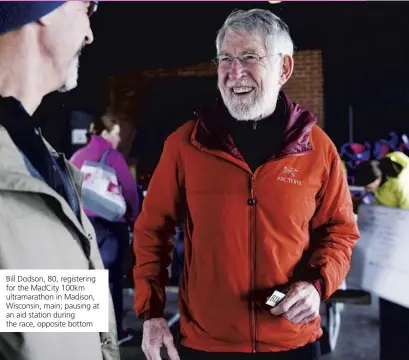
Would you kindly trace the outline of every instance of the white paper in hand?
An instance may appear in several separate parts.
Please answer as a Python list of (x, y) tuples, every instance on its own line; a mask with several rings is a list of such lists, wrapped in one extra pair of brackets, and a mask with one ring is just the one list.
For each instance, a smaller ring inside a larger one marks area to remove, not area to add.
[(271, 296), (267, 299), (266, 304), (272, 307), (276, 307), (285, 297), (286, 295), (283, 293), (276, 290), (275, 290)]

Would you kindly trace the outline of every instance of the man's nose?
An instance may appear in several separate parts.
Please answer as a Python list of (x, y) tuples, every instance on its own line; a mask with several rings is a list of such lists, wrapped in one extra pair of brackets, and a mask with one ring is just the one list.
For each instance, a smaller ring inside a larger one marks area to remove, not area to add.
[(93, 44), (92, 43), (94, 40), (94, 36), (92, 30), (90, 29), (85, 37), (85, 41), (87, 45)]
[(232, 62), (230, 70), (230, 77), (232, 80), (236, 80), (240, 78), (243, 74), (244, 69), (239, 59), (235, 58)]

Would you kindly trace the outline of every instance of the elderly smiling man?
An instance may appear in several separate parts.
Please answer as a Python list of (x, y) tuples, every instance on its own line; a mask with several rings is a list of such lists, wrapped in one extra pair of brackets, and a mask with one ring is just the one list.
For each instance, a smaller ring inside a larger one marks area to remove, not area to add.
[[(330, 140), (316, 124), (316, 118), (307, 110), (292, 102), (281, 90), (293, 72), (293, 44), (286, 24), (268, 10), (236, 11), (227, 18), (216, 39), (218, 78), (221, 100), (173, 133), (166, 141), (162, 156), (152, 179), (141, 215), (135, 227), (135, 265), (136, 312), (145, 318), (143, 348), (148, 359), (159, 359), (159, 346), (166, 345), (171, 359), (212, 359), (220, 355), (225, 359), (261, 359), (312, 360), (321, 357), (318, 340), (321, 335), (319, 312), (320, 302), (330, 296), (344, 280), (350, 265), (351, 251), (359, 236), (348, 188), (337, 150)], [(165, 300), (164, 289), (175, 226), (183, 220), (185, 224), (185, 265), (180, 290), (181, 334), (182, 346), (178, 355), (163, 314)], [(275, 290), (287, 295), (276, 307), (269, 307), (265, 301)]]

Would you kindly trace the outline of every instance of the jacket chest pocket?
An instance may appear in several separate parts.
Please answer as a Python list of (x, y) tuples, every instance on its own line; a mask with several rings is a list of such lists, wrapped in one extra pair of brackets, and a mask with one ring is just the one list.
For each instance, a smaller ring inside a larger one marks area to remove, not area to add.
[(280, 181), (274, 178), (273, 181), (263, 182), (256, 185), (255, 193), (257, 200), (257, 204), (264, 213), (269, 215), (272, 222), (284, 228), (292, 228), (295, 226), (300, 227), (307, 231), (310, 222), (315, 213), (317, 204), (316, 201), (317, 190), (309, 185), (304, 187), (302, 183), (297, 183)]
[(235, 165), (218, 158), (212, 159), (204, 158), (202, 162), (187, 167), (185, 182), (186, 190), (188, 194), (196, 194), (207, 195), (215, 194), (223, 196), (224, 195), (235, 195), (248, 192), (250, 181), (250, 175), (242, 169)]
[(274, 196), (276, 204), (276, 215), (278, 216), (287, 218), (290, 223), (294, 224), (298, 224), (304, 227), (308, 225), (314, 215), (316, 208), (316, 202), (315, 197), (305, 195), (296, 193), (288, 192), (282, 192)]

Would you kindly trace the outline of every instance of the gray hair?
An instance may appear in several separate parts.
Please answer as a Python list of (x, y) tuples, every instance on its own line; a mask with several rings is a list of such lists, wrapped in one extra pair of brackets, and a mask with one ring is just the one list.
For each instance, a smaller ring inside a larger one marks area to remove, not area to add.
[(271, 54), (280, 53), (283, 55), (293, 56), (294, 50), (294, 45), (290, 35), (288, 25), (280, 18), (270, 11), (261, 9), (254, 9), (250, 10), (236, 10), (229, 15), (225, 21), (222, 27), (218, 32), (216, 39), (216, 46), (217, 52), (219, 52), (227, 30), (240, 31), (244, 30), (249, 33), (257, 35), (264, 39), (266, 47)]

